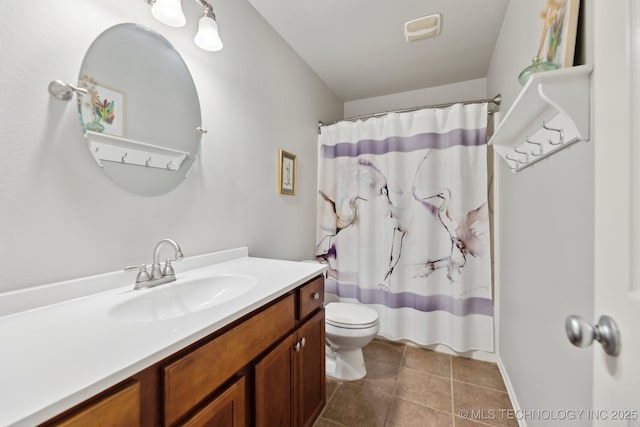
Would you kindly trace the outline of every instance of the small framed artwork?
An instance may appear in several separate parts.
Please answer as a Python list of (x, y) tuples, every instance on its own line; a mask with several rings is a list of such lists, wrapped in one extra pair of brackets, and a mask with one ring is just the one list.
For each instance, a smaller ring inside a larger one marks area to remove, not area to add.
[(125, 119), (125, 97), (124, 93), (112, 88), (106, 86), (87, 76), (83, 76), (81, 83), (81, 87), (85, 87), (88, 91), (88, 95), (81, 101), (80, 109), (84, 126), (86, 130), (108, 134), (121, 137), (125, 137), (124, 117)]
[(557, 64), (561, 68), (573, 66), (574, 61), (580, 0), (548, 0), (545, 8), (542, 12), (543, 24), (543, 32), (541, 36), (540, 46), (542, 50), (539, 54), (541, 60)]
[(288, 195), (295, 195), (296, 185), (296, 155), (280, 149), (279, 154), (278, 184), (278, 190), (279, 194)]

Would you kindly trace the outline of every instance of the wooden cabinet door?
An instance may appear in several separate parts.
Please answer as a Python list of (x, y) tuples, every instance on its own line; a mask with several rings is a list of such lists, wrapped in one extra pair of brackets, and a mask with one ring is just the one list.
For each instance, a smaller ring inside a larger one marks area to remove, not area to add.
[(326, 399), (325, 364), (325, 319), (324, 310), (321, 310), (298, 329), (297, 336), (297, 342), (305, 343), (296, 354), (297, 358), (297, 426), (302, 427), (310, 427), (320, 414), (324, 407)]
[(241, 369), (270, 347), (295, 326), (295, 295), (290, 295), (209, 342), (162, 368), (164, 389), (164, 420), (167, 425), (173, 425)]
[(136, 380), (123, 388), (104, 397), (98, 399), (81, 408), (62, 420), (44, 424), (58, 427), (82, 427), (86, 426), (109, 427), (133, 427), (141, 425), (140, 412), (140, 385)]
[(294, 388), (295, 374), (294, 366), (295, 362), (295, 352), (293, 348), (296, 343), (295, 334), (292, 334), (276, 347), (255, 365), (255, 427), (294, 427), (294, 400), (295, 392)]
[(199, 411), (187, 421), (181, 427), (246, 427), (246, 398), (245, 379), (242, 377), (230, 386), (221, 394)]

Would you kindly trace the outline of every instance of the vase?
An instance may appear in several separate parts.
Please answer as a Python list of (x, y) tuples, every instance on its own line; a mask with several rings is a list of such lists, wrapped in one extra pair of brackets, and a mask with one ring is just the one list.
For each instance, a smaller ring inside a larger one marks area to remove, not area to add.
[(532, 59), (532, 64), (528, 66), (519, 74), (518, 79), (519, 83), (524, 86), (527, 82), (533, 73), (542, 72), (546, 71), (560, 69), (559, 65), (553, 62), (546, 61), (542, 61), (540, 57), (537, 57)]
[(104, 127), (101, 123), (97, 121), (95, 121), (87, 123), (86, 128), (91, 131), (98, 132), (103, 132), (105, 128)]

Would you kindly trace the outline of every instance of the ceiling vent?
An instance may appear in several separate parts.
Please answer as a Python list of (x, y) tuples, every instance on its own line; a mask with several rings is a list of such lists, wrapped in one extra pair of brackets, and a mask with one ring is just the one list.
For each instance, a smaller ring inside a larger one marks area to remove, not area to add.
[(406, 22), (404, 26), (404, 33), (407, 42), (413, 42), (424, 39), (438, 36), (440, 34), (441, 22), (441, 15), (438, 14), (431, 15), (422, 17)]

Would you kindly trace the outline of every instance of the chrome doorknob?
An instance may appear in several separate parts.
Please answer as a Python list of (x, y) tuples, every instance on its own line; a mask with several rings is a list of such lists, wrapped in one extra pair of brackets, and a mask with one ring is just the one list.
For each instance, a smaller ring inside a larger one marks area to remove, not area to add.
[(565, 322), (565, 328), (569, 341), (574, 345), (578, 347), (585, 347), (591, 345), (594, 340), (600, 342), (605, 352), (610, 355), (617, 356), (620, 351), (620, 334), (616, 323), (611, 317), (604, 315), (600, 317), (598, 324), (594, 325), (577, 315), (569, 315)]

